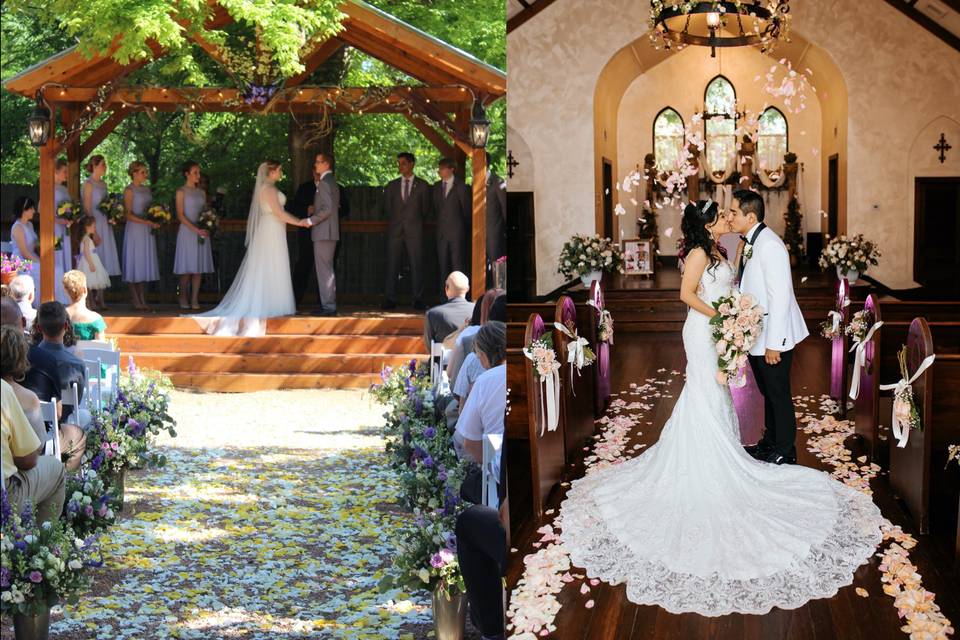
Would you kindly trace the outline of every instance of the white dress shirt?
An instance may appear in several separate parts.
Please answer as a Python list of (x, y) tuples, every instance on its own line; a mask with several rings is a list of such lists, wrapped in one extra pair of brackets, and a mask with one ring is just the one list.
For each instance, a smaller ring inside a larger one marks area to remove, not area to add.
[(456, 433), (465, 440), (481, 441), (486, 434), (503, 434), (506, 405), (506, 364), (504, 363), (488, 370), (478, 377), (457, 422)]

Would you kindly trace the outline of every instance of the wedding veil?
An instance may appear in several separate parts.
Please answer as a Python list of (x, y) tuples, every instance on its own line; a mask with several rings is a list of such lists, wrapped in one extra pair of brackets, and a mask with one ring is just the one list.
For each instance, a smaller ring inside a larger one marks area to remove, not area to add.
[(249, 246), (251, 241), (255, 234), (261, 217), (261, 194), (262, 188), (268, 184), (267, 177), (269, 170), (268, 164), (264, 162), (259, 165), (257, 173), (255, 186), (252, 197), (248, 215), (245, 242), (245, 246)]

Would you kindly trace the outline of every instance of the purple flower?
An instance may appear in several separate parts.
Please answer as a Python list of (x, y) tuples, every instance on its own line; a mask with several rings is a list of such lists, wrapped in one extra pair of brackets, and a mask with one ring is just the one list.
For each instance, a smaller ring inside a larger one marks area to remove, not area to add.
[(4, 487), (0, 487), (0, 523), (5, 527), (12, 515), (12, 510), (7, 493)]
[(441, 482), (446, 482), (446, 481), (448, 477), (446, 472), (442, 470), (438, 472), (438, 480)]
[(434, 553), (431, 557), (430, 562), (431, 566), (435, 568), (442, 568), (444, 564), (442, 559), (439, 553)]
[(18, 540), (18, 541), (14, 543), (14, 545), (17, 549), (21, 551), (25, 550), (27, 546), (26, 542), (22, 540)]
[(453, 532), (448, 532), (444, 534), (444, 539), (446, 548), (455, 553), (457, 549), (456, 536)]
[(432, 457), (428, 454), (423, 458), (422, 462), (424, 466), (428, 467), (432, 467), (433, 465), (433, 461)]
[(6, 567), (0, 567), (0, 587), (7, 588), (11, 586), (11, 577), (10, 570)]
[(411, 359), (408, 365), (410, 373), (410, 375), (416, 375), (417, 371), (417, 368), (418, 364), (416, 359)]
[(35, 570), (29, 574), (29, 578), (31, 582), (36, 583), (40, 583), (43, 578), (41, 571)]
[(127, 369), (128, 373), (131, 377), (135, 376), (137, 372), (137, 368), (135, 364), (134, 359), (131, 354), (128, 358), (128, 364)]
[(88, 517), (92, 517), (94, 513), (94, 511), (91, 505), (87, 505), (84, 510), (84, 512)]
[(133, 418), (129, 418), (127, 424), (127, 430), (130, 435), (134, 437), (141, 437), (146, 432), (146, 427)]
[(434, 438), (436, 434), (436, 430), (432, 427), (427, 427), (424, 431), (424, 437), (430, 439)]

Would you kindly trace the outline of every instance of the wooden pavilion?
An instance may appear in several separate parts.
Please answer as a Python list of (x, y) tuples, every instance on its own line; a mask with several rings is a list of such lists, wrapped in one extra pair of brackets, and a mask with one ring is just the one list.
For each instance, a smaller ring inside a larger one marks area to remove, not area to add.
[[(115, 48), (87, 58), (74, 46), (5, 81), (6, 90), (31, 98), (38, 96), (51, 109), (51, 131), (47, 143), (40, 148), (39, 210), (42, 301), (54, 299), (54, 173), (57, 156), (65, 154), (69, 167), (68, 187), (73, 198), (80, 199), (80, 168), (86, 158), (125, 117), (137, 110), (210, 112), (285, 113), (395, 113), (409, 120), (442, 155), (455, 158), (463, 175), (467, 156), (471, 158), (473, 190), (472, 247), (471, 277), (473, 298), (477, 300), (485, 288), (486, 153), (470, 143), (469, 122), (475, 101), (485, 107), (506, 94), (506, 73), (360, 0), (345, 0), (339, 9), (346, 16), (337, 35), (307, 42), (301, 56), (304, 72), (286, 80), (265, 105), (249, 104), (237, 87), (144, 87), (124, 83), (130, 74), (166, 54), (160, 46), (152, 44), (153, 56), (123, 64), (111, 58)], [(420, 83), (408, 86), (351, 88), (309, 86), (304, 83), (323, 62), (345, 46), (353, 47), (397, 69)], [(214, 0), (208, 0), (212, 12), (205, 28), (218, 29), (233, 23), (233, 18)], [(193, 34), (192, 40), (218, 63), (223, 63), (216, 46)]]

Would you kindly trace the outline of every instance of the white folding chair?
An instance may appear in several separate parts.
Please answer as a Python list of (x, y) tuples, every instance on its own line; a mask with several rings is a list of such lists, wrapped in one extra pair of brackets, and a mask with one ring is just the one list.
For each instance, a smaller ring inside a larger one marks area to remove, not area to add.
[[(116, 351), (90, 348), (82, 351), (84, 362), (97, 364), (96, 374), (98, 393), (100, 400), (98, 409), (102, 408), (104, 396), (111, 401), (116, 392), (120, 376), (120, 352)], [(91, 378), (91, 368), (87, 366), (88, 382)], [(103, 370), (105, 366), (107, 370), (105, 374)]]
[(501, 453), (503, 438), (503, 434), (486, 434), (483, 439), (482, 490), (483, 505), (496, 509), (499, 508), (498, 486), (500, 473)]
[[(69, 387), (61, 389), (61, 395), (60, 402), (64, 405), (73, 407), (73, 414), (70, 421), (84, 429), (91, 420), (90, 410), (80, 402), (79, 389), (79, 385), (75, 382)], [(87, 402), (89, 402), (90, 396), (89, 391), (87, 397)]]
[(94, 349), (108, 351), (114, 351), (113, 345), (110, 341), (104, 340), (77, 340), (76, 345), (77, 349), (82, 353), (86, 352), (89, 349)]
[(87, 387), (85, 392), (87, 399), (87, 404), (92, 410), (101, 411), (103, 406), (102, 389), (102, 381), (103, 375), (100, 361), (91, 361), (84, 358), (87, 380)]
[(436, 385), (440, 376), (440, 368), (443, 352), (443, 347), (442, 343), (435, 342), (431, 342), (430, 362), (431, 370), (431, 381)]
[(49, 438), (44, 444), (44, 455), (51, 455), (60, 460), (61, 451), (57, 405), (55, 401), (52, 402), (40, 401), (40, 408), (42, 420), (46, 423), (51, 423), (53, 428)]

